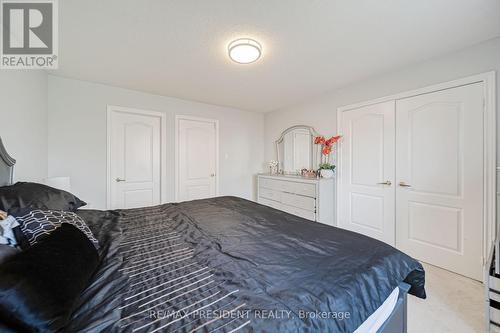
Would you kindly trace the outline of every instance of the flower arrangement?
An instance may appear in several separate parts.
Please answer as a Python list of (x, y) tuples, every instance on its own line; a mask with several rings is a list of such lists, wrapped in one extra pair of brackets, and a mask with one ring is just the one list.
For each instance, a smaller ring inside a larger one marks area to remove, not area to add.
[(325, 178), (329, 178), (333, 176), (333, 171), (336, 166), (330, 163), (330, 155), (333, 151), (335, 145), (341, 138), (340, 134), (337, 136), (333, 136), (327, 140), (324, 136), (319, 136), (314, 138), (314, 144), (320, 145), (321, 151), (321, 165), (320, 163), (319, 168), (321, 175)]
[(338, 136), (334, 136), (328, 139), (324, 139), (326, 138), (322, 136), (315, 137), (314, 142), (316, 144), (321, 145), (321, 151), (324, 163), (328, 163), (329, 161), (329, 156), (333, 150), (333, 146), (340, 140), (341, 136), (340, 135)]
[(268, 164), (270, 169), (270, 174), (277, 174), (278, 172), (278, 168), (279, 162), (275, 160), (270, 160)]
[(332, 170), (332, 172), (335, 168), (335, 165), (328, 163), (321, 163), (319, 166), (319, 170)]

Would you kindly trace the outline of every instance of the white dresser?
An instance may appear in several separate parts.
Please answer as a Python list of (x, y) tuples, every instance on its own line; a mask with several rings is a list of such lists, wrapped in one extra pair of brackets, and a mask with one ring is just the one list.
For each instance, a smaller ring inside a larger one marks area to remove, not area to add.
[(258, 174), (258, 202), (265, 205), (311, 220), (335, 226), (335, 185), (334, 178), (326, 179), (314, 179), (297, 176), (271, 175), (267, 174)]

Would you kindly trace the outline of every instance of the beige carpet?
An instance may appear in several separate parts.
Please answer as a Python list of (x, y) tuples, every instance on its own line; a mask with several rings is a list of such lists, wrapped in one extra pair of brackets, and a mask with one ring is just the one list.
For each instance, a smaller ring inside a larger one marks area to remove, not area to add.
[(430, 265), (424, 264), (426, 272), (426, 284), (427, 300), (422, 300), (410, 295), (408, 298), (408, 333), (441, 333), (452, 332), (454, 333), (485, 332), (484, 313), (485, 309), (484, 292), (482, 283), (450, 272)]

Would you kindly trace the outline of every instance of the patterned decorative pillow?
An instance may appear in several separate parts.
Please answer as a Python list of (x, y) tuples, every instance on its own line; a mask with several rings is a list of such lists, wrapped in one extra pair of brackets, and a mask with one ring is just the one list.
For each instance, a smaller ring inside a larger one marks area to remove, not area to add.
[[(98, 250), (99, 246), (97, 239), (94, 236), (91, 231), (82, 218), (73, 212), (52, 210), (47, 210), (33, 209), (21, 209), (16, 212), (11, 213), (19, 223), (23, 235), (29, 245), (32, 246), (44, 238), (65, 223), (73, 225), (86, 235), (86, 236)], [(23, 240), (18, 240), (18, 243), (23, 244)]]

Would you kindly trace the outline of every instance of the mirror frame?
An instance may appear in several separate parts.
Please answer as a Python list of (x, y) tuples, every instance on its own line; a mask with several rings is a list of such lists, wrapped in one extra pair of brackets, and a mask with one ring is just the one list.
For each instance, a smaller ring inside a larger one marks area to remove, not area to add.
[[(304, 125), (294, 125), (284, 130), (281, 134), (278, 140), (275, 141), (276, 157), (277, 162), (278, 160), (278, 172), (282, 171), (283, 174), (294, 174), (292, 173), (287, 173), (283, 170), (282, 169), (282, 162), (280, 159), (280, 151), (279, 146), (283, 141), (286, 134), (294, 130), (299, 129), (307, 129), (312, 136), (315, 137), (319, 136), (319, 134), (312, 126)], [(318, 160), (318, 152), (316, 152), (315, 156), (316, 160)], [(319, 162), (318, 163), (314, 163), (313, 166), (314, 168), (314, 164), (318, 164), (320, 162), (318, 161), (315, 162)], [(314, 142), (310, 144), (314, 145)], [(318, 148), (319, 150), (319, 145)]]

